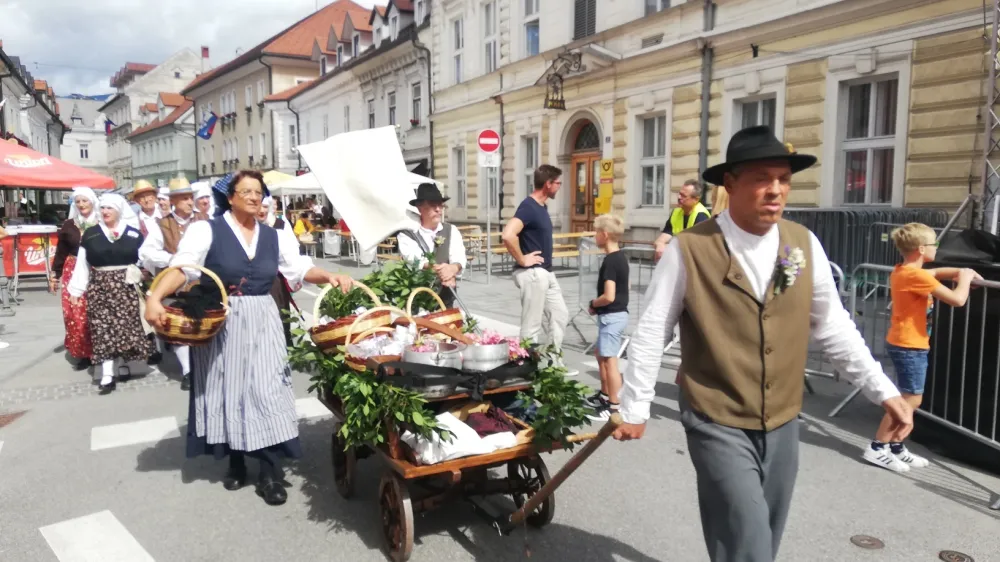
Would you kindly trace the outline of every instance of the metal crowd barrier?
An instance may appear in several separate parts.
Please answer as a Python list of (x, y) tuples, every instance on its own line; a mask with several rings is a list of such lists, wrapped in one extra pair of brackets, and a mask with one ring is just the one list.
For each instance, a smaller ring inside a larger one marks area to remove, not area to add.
[[(954, 308), (935, 304), (932, 322), (931, 352), (923, 403), (917, 412), (990, 447), (1000, 450), (998, 418), (1000, 414), (1000, 322), (987, 319), (998, 307), (990, 305), (990, 298), (999, 299), (1000, 281), (973, 281), (973, 291), (982, 291), (982, 295), (971, 294), (966, 307)], [(848, 310), (853, 316), (874, 357), (881, 362), (887, 374), (895, 375), (893, 366), (886, 353), (885, 339), (890, 324), (891, 304), (887, 291), (865, 292), (861, 289), (865, 277), (879, 277), (877, 283), (885, 285), (893, 267), (876, 264), (859, 264), (853, 271), (860, 284), (848, 290)], [(830, 412), (831, 417), (835, 416), (861, 392), (857, 387)], [(952, 372), (955, 365), (959, 365), (960, 374), (953, 378)], [(967, 403), (975, 395), (973, 405)]]
[[(578, 240), (577, 289), (577, 302), (567, 302), (567, 306), (574, 313), (569, 323), (579, 338), (579, 345), (584, 348), (584, 353), (590, 353), (596, 342), (596, 317), (589, 315), (589, 302), (597, 296), (597, 287), (599, 271), (605, 255), (597, 246), (594, 237), (585, 237)], [(620, 358), (627, 347), (644, 305), (643, 300), (655, 267), (655, 252), (651, 243), (624, 242), (621, 249), (629, 258), (629, 326), (618, 355)]]

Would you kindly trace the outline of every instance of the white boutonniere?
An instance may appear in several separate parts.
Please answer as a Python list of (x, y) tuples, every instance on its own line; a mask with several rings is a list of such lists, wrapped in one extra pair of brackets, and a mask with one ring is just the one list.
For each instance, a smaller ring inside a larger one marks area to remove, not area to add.
[(132, 238), (138, 238), (139, 235), (140, 234), (134, 231), (130, 230), (128, 232), (127, 230), (127, 235)]
[(784, 248), (785, 256), (779, 259), (776, 266), (774, 285), (774, 295), (778, 295), (785, 291), (792, 286), (806, 265), (806, 260), (804, 256), (804, 252), (799, 248), (791, 248), (787, 246)]
[(440, 236), (436, 236), (434, 240), (435, 246), (441, 246), (444, 242), (444, 237)]

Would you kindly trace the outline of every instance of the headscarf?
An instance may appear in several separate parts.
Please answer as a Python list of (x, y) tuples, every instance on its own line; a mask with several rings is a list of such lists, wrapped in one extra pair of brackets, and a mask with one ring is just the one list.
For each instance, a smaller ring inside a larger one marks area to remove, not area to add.
[(213, 192), (211, 184), (208, 182), (194, 182), (191, 186), (195, 193), (194, 198), (196, 202), (200, 199), (206, 197), (210, 198), (210, 205), (207, 213), (209, 217), (215, 217), (216, 202), (213, 196)]
[(120, 195), (112, 193), (108, 193), (101, 196), (99, 200), (99, 207), (108, 207), (116, 210), (119, 214), (118, 226), (123, 225), (132, 226), (135, 230), (140, 230), (139, 220), (137, 216), (133, 211), (126, 200)]
[[(98, 223), (98, 213), (99, 209), (98, 198), (95, 192), (90, 187), (74, 187), (71, 193), (70, 202), (69, 219), (74, 221), (81, 232)], [(76, 199), (81, 196), (87, 198), (91, 203), (92, 207), (90, 216), (86, 217), (81, 216), (76, 204)]]
[(261, 205), (267, 207), (268, 211), (266, 220), (266, 224), (273, 227), (276, 221), (276, 206), (272, 197), (268, 196), (263, 198)]

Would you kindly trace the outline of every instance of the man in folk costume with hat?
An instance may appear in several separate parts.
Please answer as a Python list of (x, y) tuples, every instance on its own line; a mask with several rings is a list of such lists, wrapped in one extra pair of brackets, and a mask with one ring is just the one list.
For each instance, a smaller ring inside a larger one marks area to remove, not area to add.
[(875, 360), (841, 302), (826, 253), (816, 237), (804, 227), (781, 219), (793, 174), (814, 165), (816, 157), (795, 153), (790, 145), (782, 144), (767, 127), (752, 127), (736, 133), (728, 146), (726, 162), (705, 170), (703, 180), (724, 187), (730, 198), (729, 210), (678, 234), (665, 250), (651, 281), (644, 310), (632, 340), (621, 398), (621, 412), (625, 423), (614, 432), (619, 441), (642, 438), (657, 379), (665, 340), (679, 322), (682, 362), (678, 370), (680, 416), (697, 479), (703, 533), (711, 560), (763, 562), (775, 559), (788, 513), (798, 468), (799, 414), (802, 403), (805, 367), (810, 336), (816, 341), (842, 375), (888, 412), (898, 442), (911, 431), (913, 412)]
[(452, 307), (456, 298), (453, 290), (466, 264), (466, 252), (461, 234), (455, 226), (442, 221), (445, 204), (450, 198), (443, 196), (437, 186), (432, 183), (423, 183), (418, 186), (415, 199), (411, 200), (410, 204), (418, 209), (420, 214), (420, 225), (416, 231), (400, 231), (397, 237), (401, 257), (409, 261), (418, 261), (421, 267), (428, 265), (427, 254), (433, 254), (435, 263), (432, 267), (442, 286), (439, 294), (447, 307)]
[(140, 224), (140, 232), (143, 236), (147, 236), (149, 224), (154, 224), (163, 217), (160, 210), (157, 205), (157, 199), (158, 195), (157, 190), (148, 180), (140, 179), (135, 185), (134, 189), (131, 195), (132, 201), (139, 205), (140, 209), (137, 213)]
[[(180, 241), (190, 224), (210, 218), (206, 215), (195, 210), (194, 191), (187, 179), (177, 178), (170, 181), (169, 190), (172, 213), (149, 227), (148, 233), (139, 252), (140, 261), (147, 271), (154, 275), (168, 266), (173, 256), (177, 251)], [(185, 391), (190, 389), (190, 348), (186, 346), (175, 346), (174, 350), (182, 369), (183, 377), (180, 388)]]

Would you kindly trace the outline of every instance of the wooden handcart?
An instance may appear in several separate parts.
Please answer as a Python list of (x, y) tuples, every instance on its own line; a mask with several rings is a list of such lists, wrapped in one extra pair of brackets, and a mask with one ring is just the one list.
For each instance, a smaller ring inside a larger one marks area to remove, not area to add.
[[(387, 468), (380, 480), (378, 495), (383, 535), (388, 556), (395, 562), (407, 561), (412, 551), (414, 539), (414, 515), (432, 510), (457, 500), (469, 501), (479, 514), (485, 517), (500, 534), (505, 535), (523, 522), (539, 528), (551, 522), (555, 513), (555, 490), (613, 431), (620, 421), (617, 415), (597, 432), (572, 436), (570, 442), (587, 442), (553, 478), (540, 454), (562, 448), (558, 442), (546, 448), (529, 443), (485, 454), (461, 458), (430, 465), (420, 465), (407, 458), (395, 458), (386, 444), (346, 449), (338, 434), (344, 416), (338, 397), (327, 394), (318, 398), (332, 412), (337, 424), (332, 433), (331, 444), (334, 477), (339, 494), (346, 499), (354, 496), (357, 461), (370, 456), (378, 458)], [(477, 499), (489, 495), (509, 495), (519, 510), (512, 513), (499, 514)], [(440, 402), (445, 409), (469, 398), (467, 393), (459, 393), (429, 402)], [(528, 389), (528, 384), (519, 384), (485, 391), (486, 396)], [(491, 478), (489, 469), (506, 467), (506, 477)]]

